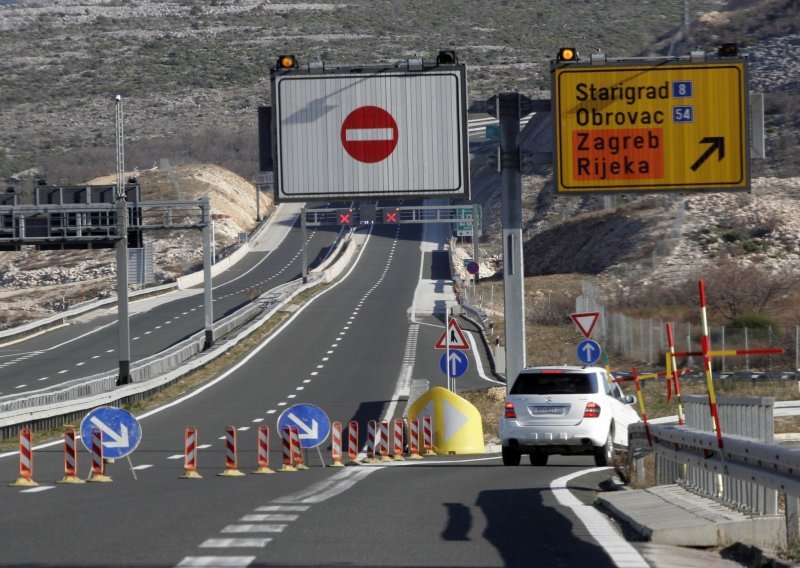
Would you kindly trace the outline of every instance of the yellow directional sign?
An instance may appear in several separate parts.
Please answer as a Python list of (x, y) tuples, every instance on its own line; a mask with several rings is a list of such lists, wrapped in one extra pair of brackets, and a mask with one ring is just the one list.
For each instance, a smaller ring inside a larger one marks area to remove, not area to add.
[(666, 60), (657, 62), (601, 65), (585, 63), (556, 64), (553, 70), (552, 104), (555, 123), (555, 167), (558, 193), (577, 193), (655, 191), (750, 190), (749, 133), (747, 114), (747, 60), (737, 58), (695, 62)]

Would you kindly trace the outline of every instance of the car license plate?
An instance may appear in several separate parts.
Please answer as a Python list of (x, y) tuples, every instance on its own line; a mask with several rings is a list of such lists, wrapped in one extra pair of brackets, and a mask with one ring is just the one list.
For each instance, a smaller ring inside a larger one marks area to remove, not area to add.
[(559, 416), (563, 415), (565, 411), (565, 407), (561, 406), (534, 406), (530, 408), (532, 415), (546, 415)]

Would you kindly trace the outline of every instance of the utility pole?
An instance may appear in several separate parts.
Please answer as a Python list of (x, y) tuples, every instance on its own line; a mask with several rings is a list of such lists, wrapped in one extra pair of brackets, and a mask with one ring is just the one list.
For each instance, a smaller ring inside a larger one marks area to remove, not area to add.
[(117, 386), (130, 384), (130, 333), (128, 299), (128, 249), (127, 245), (128, 215), (125, 188), (123, 110), (123, 105), (121, 95), (116, 95), (116, 168), (117, 178), (115, 202), (116, 208), (117, 241), (115, 245), (117, 278), (118, 316), (119, 368)]

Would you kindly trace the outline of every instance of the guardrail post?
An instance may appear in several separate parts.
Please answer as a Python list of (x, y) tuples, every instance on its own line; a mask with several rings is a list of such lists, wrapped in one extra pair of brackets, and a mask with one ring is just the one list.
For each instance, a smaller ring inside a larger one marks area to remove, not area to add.
[(785, 496), (785, 507), (787, 538), (787, 549), (794, 544), (800, 542), (800, 497), (787, 494)]

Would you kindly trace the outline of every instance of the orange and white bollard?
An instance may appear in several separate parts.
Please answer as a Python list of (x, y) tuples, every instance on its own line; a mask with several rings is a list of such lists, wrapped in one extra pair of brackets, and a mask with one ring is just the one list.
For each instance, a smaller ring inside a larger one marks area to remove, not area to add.
[(198, 441), (196, 428), (192, 427), (187, 427), (185, 430), (185, 438), (184, 475), (179, 476), (184, 479), (201, 479), (202, 477), (197, 471), (197, 465)]
[(396, 461), (404, 461), (404, 422), (402, 418), (397, 418), (394, 422), (393, 449), (393, 459)]
[(102, 437), (102, 431), (98, 428), (92, 428), (91, 433), (92, 465), (90, 475), (87, 481), (92, 482), (99, 482), (103, 483), (113, 481), (110, 477), (105, 474), (104, 465), (104, 455)]
[(246, 475), (238, 469), (237, 436), (237, 432), (234, 426), (227, 426), (226, 429), (225, 443), (226, 441), (226, 463), (225, 470), (217, 475), (219, 476), (232, 477), (238, 477)]
[(359, 450), (358, 446), (359, 430), (358, 422), (354, 421), (350, 421), (348, 424), (348, 456), (350, 464), (359, 464), (358, 457)]
[(380, 461), (387, 462), (392, 460), (389, 456), (389, 422), (385, 420), (381, 422), (380, 431)]
[(32, 435), (31, 430), (27, 428), (22, 428), (19, 433), (19, 443), (20, 447), (19, 456), (19, 476), (15, 482), (10, 484), (11, 487), (35, 487), (40, 485), (33, 480), (33, 463), (32, 440)]
[(299, 429), (295, 427), (290, 428), (292, 443), (292, 447), (294, 467), (298, 470), (305, 470), (309, 468), (304, 463), (304, 457), (299, 435)]
[(423, 459), (420, 453), (419, 422), (419, 418), (414, 418), (409, 421), (409, 459), (416, 460)]
[(423, 415), (422, 419), (423, 427), (423, 441), (424, 455), (428, 456), (435, 455), (433, 448), (433, 435), (432, 420), (430, 415)]
[(342, 424), (335, 420), (331, 425), (331, 444), (332, 462), (331, 467), (344, 467), (342, 460)]
[(294, 459), (293, 442), (290, 429), (288, 426), (281, 429), (282, 453), (282, 466), (280, 470), (282, 472), (296, 472), (297, 470), (294, 466), (293, 457)]
[(65, 473), (63, 478), (56, 483), (65, 484), (81, 484), (86, 482), (77, 476), (77, 457), (76, 434), (74, 427), (65, 427), (64, 439)]
[(276, 473), (269, 466), (269, 430), (268, 426), (260, 426), (258, 429), (257, 452), (257, 458), (258, 468), (253, 472), (259, 474), (269, 474)]
[(377, 422), (371, 419), (368, 423), (367, 452), (367, 462), (375, 462), (377, 458), (376, 458), (378, 443), (378, 435)]

